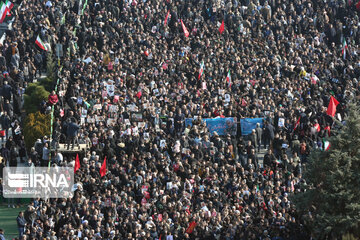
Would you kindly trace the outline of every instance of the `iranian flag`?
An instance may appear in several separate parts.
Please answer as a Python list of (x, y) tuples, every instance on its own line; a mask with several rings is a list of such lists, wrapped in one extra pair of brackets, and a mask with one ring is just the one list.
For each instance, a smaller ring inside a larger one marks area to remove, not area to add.
[(170, 10), (168, 10), (164, 23), (164, 27), (167, 23), (170, 12)]
[(345, 37), (344, 39), (342, 51), (344, 61), (346, 58), (346, 53), (348, 46), (346, 42)]
[(202, 75), (203, 75), (204, 67), (204, 61), (202, 61), (200, 65), (200, 69), (198, 77), (198, 79), (199, 81)]
[(40, 48), (46, 51), (49, 50), (47, 48), (39, 36), (40, 35), (38, 35), (35, 42)]
[(8, 9), (6, 5), (5, 3), (4, 5), (3, 1), (0, 6), (0, 23), (4, 23), (3, 22), (5, 18), (7, 13), (7, 9)]
[(227, 75), (226, 80), (227, 83), (229, 88), (231, 88), (232, 82), (231, 81), (231, 77), (230, 70), (229, 70)]
[(7, 11), (7, 16), (11, 16), (10, 12), (14, 5), (13, 4), (13, 3), (7, 0), (6, 3), (7, 10), (6, 13)]
[(220, 24), (219, 31), (221, 35), (224, 31), (224, 21), (223, 19), (221, 26)]
[(295, 130), (300, 124), (301, 117), (299, 117), (294, 127), (294, 132)]

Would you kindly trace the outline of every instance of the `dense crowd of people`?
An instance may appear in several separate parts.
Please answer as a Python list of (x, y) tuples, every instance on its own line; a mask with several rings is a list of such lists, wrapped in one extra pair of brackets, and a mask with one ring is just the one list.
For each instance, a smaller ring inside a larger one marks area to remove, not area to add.
[[(87, 152), (80, 154), (80, 168), (75, 174), (77, 189), (71, 199), (33, 199), (22, 216), (25, 222), (20, 231), (20, 239), (265, 239), (310, 239), (309, 234), (290, 199), (307, 182), (301, 177), (311, 149), (324, 148), (323, 141), (334, 125), (334, 119), (326, 113), (331, 95), (339, 101), (336, 118), (344, 118), (347, 102), (359, 95), (360, 65), (359, 51), (360, 31), (359, 12), (351, 1), (300, 0), (229, 0), (223, 1), (185, 0), (71, 1), (54, 1), (24, 0), (15, 13), (15, 21), (0, 49), (2, 107), (1, 126), (5, 130), (1, 152), (4, 167), (7, 161), (13, 167), (19, 158), (28, 165), (47, 166), (49, 160), (53, 165), (66, 166), (74, 165), (75, 155), (62, 154), (58, 149), (49, 157), (50, 148), (66, 142), (67, 149), (75, 149), (80, 144), (87, 144)], [(42, 112), (54, 105), (53, 135), (39, 139), (27, 154), (21, 130), (21, 96), (27, 84), (33, 81), (45, 68), (49, 54), (60, 55), (59, 82), (56, 92), (51, 93), (47, 103), (39, 108)], [(210, 131), (201, 119), (233, 116), (238, 120), (236, 134), (220, 134)], [(264, 118), (263, 125), (258, 124), (247, 137), (242, 133), (240, 123), (241, 118)], [(34, 42), (38, 34), (49, 51), (37, 48)], [(105, 158), (107, 162), (107, 173), (102, 177), (99, 172)], [(186, 118), (194, 118), (191, 126), (185, 124)], [(182, 24), (188, 29), (189, 37), (185, 36)], [(259, 157), (264, 148), (266, 152), (262, 162)], [(224, 20), (224, 32), (220, 33), (219, 28)], [(198, 76), (203, 62), (203, 73)], [(9, 128), (14, 132), (8, 137)]]

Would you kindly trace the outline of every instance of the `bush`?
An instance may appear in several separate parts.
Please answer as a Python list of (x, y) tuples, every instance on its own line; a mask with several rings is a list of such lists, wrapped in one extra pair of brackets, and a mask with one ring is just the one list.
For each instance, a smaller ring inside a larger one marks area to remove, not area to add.
[(48, 92), (52, 92), (50, 91), (54, 90), (54, 81), (51, 79), (53, 78), (47, 77), (40, 80), (40, 85), (44, 86), (45, 90), (47, 90)]
[(24, 133), (25, 143), (28, 150), (30, 150), (32, 146), (33, 146), (37, 139), (39, 139), (45, 136), (45, 135), (49, 136), (50, 135), (51, 115), (47, 114), (42, 114), (39, 112), (35, 112), (37, 113), (31, 113), (26, 116), (24, 123)]
[(25, 94), (29, 95), (33, 95), (32, 94), (35, 90), (38, 85), (39, 87), (39, 83), (37, 81), (36, 83), (32, 83), (28, 84), (28, 85), (25, 91)]
[(43, 85), (35, 85), (35, 88), (34, 86), (30, 84), (32, 86), (29, 86), (24, 96), (24, 107), (27, 113), (33, 113), (40, 109), (39, 108), (40, 105), (43, 100), (47, 101), (50, 92), (46, 91)]

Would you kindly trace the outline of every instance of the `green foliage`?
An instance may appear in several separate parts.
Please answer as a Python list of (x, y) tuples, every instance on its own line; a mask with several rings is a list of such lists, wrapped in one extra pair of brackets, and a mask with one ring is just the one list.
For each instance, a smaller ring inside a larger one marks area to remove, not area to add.
[(47, 77), (51, 79), (56, 79), (56, 60), (55, 62), (53, 56), (51, 52), (48, 52), (47, 55)]
[(51, 115), (49, 114), (42, 114), (39, 112), (35, 112), (37, 113), (32, 113), (28, 114), (24, 122), (24, 133), (25, 143), (28, 150), (33, 146), (37, 139), (39, 139), (46, 135), (48, 136), (50, 135)]
[(360, 114), (359, 107), (351, 104), (348, 111), (348, 117), (345, 118), (346, 123), (335, 135), (328, 139), (331, 144), (329, 151), (314, 150), (311, 154), (304, 176), (307, 183), (305, 187), (306, 191), (302, 193), (296, 194), (293, 198), (297, 210), (316, 239), (337, 239), (345, 237), (360, 236), (360, 147)]
[(50, 91), (54, 90), (54, 81), (51, 79), (53, 78), (47, 77), (42, 79), (41, 78), (40, 83), (43, 87), (44, 85), (45, 90), (47, 90), (48, 92), (52, 92)]
[(29, 87), (28, 87), (24, 96), (24, 107), (27, 113), (33, 113), (37, 111), (40, 105), (40, 104), (44, 99), (46, 102), (50, 93), (49, 92), (45, 90), (44, 86), (43, 86), (39, 84), (34, 84), (36, 85), (29, 84)]
[(29, 95), (33, 95), (32, 94), (35, 90), (38, 85), (39, 87), (39, 83), (37, 82), (33, 83), (28, 84), (28, 85), (26, 89), (25, 94)]

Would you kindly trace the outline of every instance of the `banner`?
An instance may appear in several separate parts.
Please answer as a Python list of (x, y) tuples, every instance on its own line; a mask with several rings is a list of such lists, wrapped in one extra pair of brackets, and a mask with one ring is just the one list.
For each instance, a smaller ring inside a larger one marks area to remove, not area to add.
[[(203, 122), (205, 122), (208, 129), (211, 134), (216, 131), (218, 135), (224, 135), (229, 134), (235, 136), (237, 131), (237, 123), (236, 118), (206, 118), (208, 119), (203, 119)], [(189, 125), (192, 126), (192, 123), (193, 119), (191, 118), (187, 118), (189, 119), (185, 119), (185, 127)]]
[(263, 118), (245, 118), (240, 120), (241, 132), (243, 136), (251, 134), (252, 130), (256, 128), (256, 124), (259, 123), (261, 128), (263, 127)]

